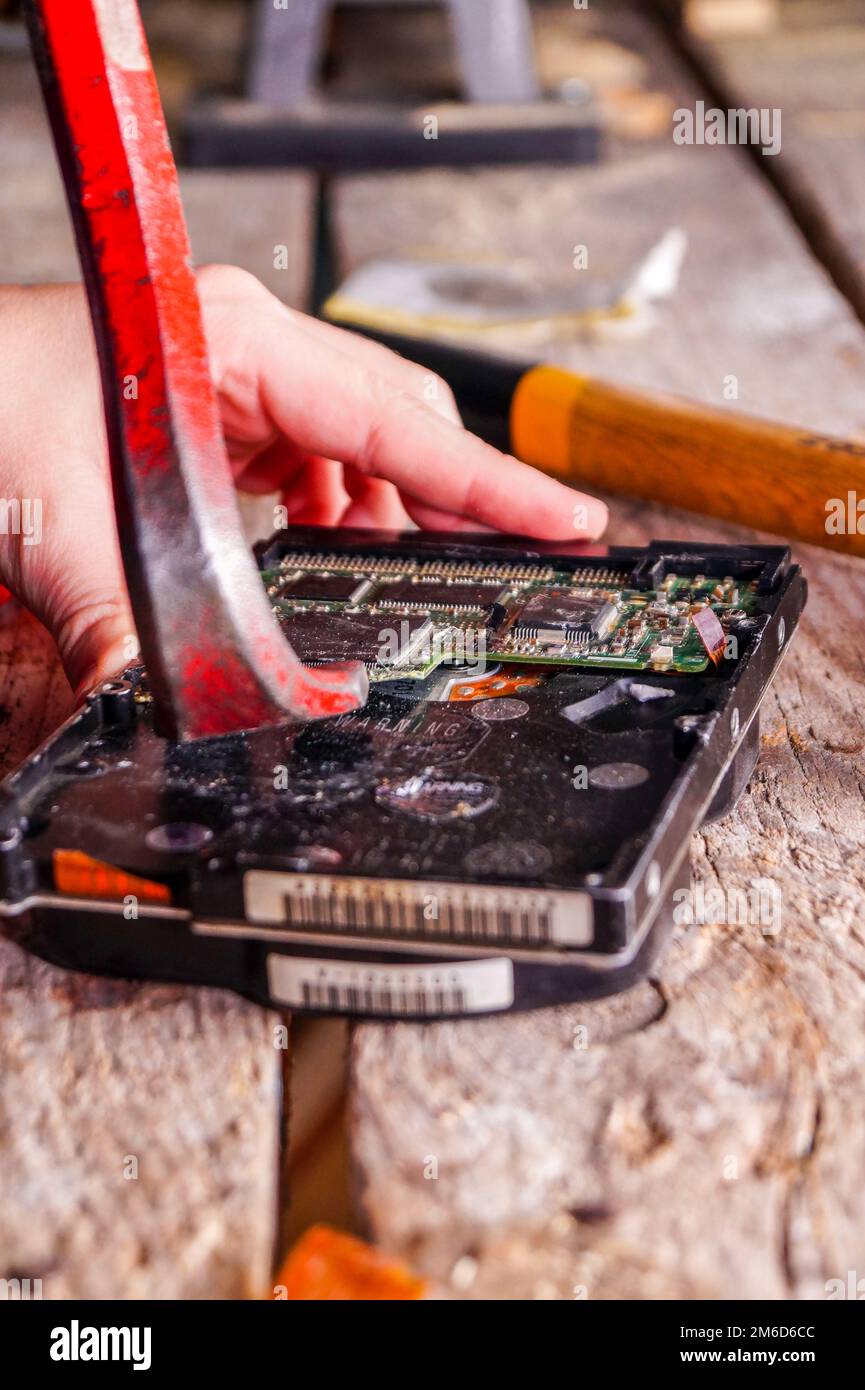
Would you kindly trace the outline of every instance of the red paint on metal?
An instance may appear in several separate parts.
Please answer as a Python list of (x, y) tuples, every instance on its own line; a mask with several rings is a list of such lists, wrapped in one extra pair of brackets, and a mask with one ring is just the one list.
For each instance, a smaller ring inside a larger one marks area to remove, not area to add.
[(242, 536), (209, 367), (202, 320), (176, 175), (159, 96), (135, 0), (25, 0), (25, 7), (78, 242), (99, 352), (119, 535), (143, 656), (164, 724), (176, 737), (191, 738), (295, 718), (319, 717), (364, 703), (367, 685), (362, 666), (305, 669), (281, 634)]

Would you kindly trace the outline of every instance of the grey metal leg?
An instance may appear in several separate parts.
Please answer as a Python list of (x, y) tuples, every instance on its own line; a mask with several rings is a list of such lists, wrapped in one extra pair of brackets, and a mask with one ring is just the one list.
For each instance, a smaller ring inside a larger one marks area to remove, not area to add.
[[(466, 95), (473, 102), (517, 102), (536, 100), (540, 94), (535, 72), (532, 27), (528, 0), (444, 0), (449, 6)], [(258, 0), (248, 90), (253, 100), (287, 110), (302, 104), (314, 87), (321, 60), (327, 19), (337, 0)], [(393, 3), (416, 4), (419, 0), (389, 0)], [(356, 5), (366, 0), (352, 0)]]
[(248, 85), (249, 96), (274, 108), (290, 109), (301, 105), (313, 89), (318, 74), (324, 40), (326, 22), (333, 7), (333, 0), (282, 0), (278, 8), (272, 0), (258, 0), (256, 7), (255, 28)]
[(535, 69), (532, 26), (528, 0), (448, 0), (455, 30), (457, 53), (462, 69), (466, 94), (470, 100), (481, 102), (515, 102), (536, 100), (540, 94)]

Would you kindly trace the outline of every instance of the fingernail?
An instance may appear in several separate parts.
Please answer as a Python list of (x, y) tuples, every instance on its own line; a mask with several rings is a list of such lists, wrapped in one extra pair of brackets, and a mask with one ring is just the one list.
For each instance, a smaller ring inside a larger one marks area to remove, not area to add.
[(592, 539), (598, 539), (605, 533), (609, 520), (609, 510), (606, 504), (596, 499), (590, 509), (588, 532)]

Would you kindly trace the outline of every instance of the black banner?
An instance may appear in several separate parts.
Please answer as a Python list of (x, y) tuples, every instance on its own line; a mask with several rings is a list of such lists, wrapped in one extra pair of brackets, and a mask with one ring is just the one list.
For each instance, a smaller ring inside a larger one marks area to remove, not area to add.
[[(285, 1303), (55, 1302), (23, 1297), (0, 1303), (0, 1323), (7, 1352), (23, 1370), (62, 1376), (91, 1376), (101, 1370), (157, 1375), (188, 1369), (266, 1378), (293, 1373), (322, 1333), (328, 1340), (328, 1379), (335, 1374), (333, 1328), (349, 1317), (356, 1329), (345, 1351), (346, 1369), (360, 1370), (364, 1349), (375, 1350), (375, 1364), (381, 1369), (381, 1330), (429, 1331), (430, 1319), (456, 1329), (465, 1348), (469, 1329), (450, 1322), (478, 1304), (421, 1303), (401, 1314), (391, 1306), (384, 1324), (369, 1307), (357, 1323), (358, 1311), (345, 1305), (315, 1312)], [(594, 1365), (614, 1374), (626, 1370), (665, 1373), (674, 1368), (698, 1372), (707, 1367), (758, 1366), (769, 1372), (795, 1367), (826, 1372), (854, 1360), (862, 1324), (860, 1310), (841, 1305), (863, 1298), (856, 1287), (848, 1298), (833, 1288), (822, 1302), (638, 1303), (577, 1301), (555, 1314), (535, 1310), (526, 1314), (533, 1330), (538, 1315), (545, 1334), (561, 1333), (567, 1336), (570, 1356), (581, 1347)], [(488, 1337), (477, 1343), (485, 1372), (490, 1370)], [(423, 1361), (432, 1370), (436, 1359), (428, 1354)]]

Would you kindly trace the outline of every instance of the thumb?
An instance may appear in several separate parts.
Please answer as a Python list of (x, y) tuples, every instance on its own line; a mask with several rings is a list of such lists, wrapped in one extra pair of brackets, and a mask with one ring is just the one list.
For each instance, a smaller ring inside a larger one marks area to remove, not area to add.
[(62, 494), (53, 490), (47, 497), (17, 498), (13, 523), (7, 511), (6, 534), (0, 535), (0, 579), (46, 627), (56, 642), (68, 680), (79, 698), (107, 677), (115, 675), (137, 657), (138, 646), (122, 568), (108, 477), (90, 459), (78, 465), (66, 458), (61, 468), (47, 476), (65, 480)]
[(0, 397), (5, 405), (0, 420), (0, 580), (49, 630), (56, 641), (69, 681), (78, 694), (135, 659), (136, 644), (117, 540), (97, 363), (85, 297), (81, 285), (2, 288), (0, 295)]

